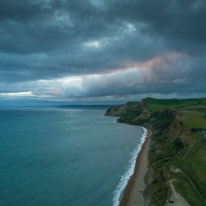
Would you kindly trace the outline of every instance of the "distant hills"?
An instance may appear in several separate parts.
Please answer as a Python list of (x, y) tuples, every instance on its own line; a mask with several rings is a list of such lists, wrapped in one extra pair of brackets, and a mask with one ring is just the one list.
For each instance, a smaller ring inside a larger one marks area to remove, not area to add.
[(78, 108), (76, 109), (80, 108), (78, 109), (84, 108), (93, 109), (97, 108), (95, 109), (107, 109), (111, 107), (112, 106), (114, 105), (59, 105), (61, 106), (57, 106), (55, 107), (64, 108)]

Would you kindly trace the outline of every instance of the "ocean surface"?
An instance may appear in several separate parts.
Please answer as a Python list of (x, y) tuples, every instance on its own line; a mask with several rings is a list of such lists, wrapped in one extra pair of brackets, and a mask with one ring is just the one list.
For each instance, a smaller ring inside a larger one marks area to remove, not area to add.
[(85, 109), (42, 108), (41, 108), (13, 108), (9, 109), (0, 109), (0, 205), (3, 206), (117, 206), (123, 190), (130, 176), (133, 172), (136, 156), (144, 139), (145, 132), (143, 128), (129, 125), (116, 123), (116, 118), (112, 117), (104, 117), (105, 110)]

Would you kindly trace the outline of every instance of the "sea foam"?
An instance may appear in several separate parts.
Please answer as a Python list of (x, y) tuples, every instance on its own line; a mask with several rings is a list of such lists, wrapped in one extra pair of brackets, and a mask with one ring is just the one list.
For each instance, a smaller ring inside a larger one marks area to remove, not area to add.
[(132, 153), (131, 159), (129, 161), (129, 166), (126, 172), (121, 178), (119, 183), (116, 188), (114, 192), (113, 202), (113, 206), (118, 206), (120, 203), (121, 198), (126, 187), (130, 178), (133, 174), (135, 169), (136, 161), (137, 158), (143, 144), (144, 143), (147, 136), (147, 130), (143, 127), (142, 127), (144, 131), (141, 137), (140, 142), (137, 146)]

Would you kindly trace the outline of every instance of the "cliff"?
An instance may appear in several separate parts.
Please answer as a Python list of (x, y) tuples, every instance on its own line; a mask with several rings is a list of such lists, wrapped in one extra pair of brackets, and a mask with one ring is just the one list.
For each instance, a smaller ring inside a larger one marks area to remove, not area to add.
[[(199, 171), (195, 161), (190, 159), (195, 157), (193, 152), (198, 146), (203, 152), (206, 147), (206, 140), (204, 140), (204, 136), (199, 134), (198, 125), (194, 128), (194, 123), (189, 116), (192, 115), (197, 118), (203, 113), (203, 117), (206, 112), (206, 103), (205, 99), (173, 100), (163, 100), (147, 98), (138, 103), (135, 102), (116, 107), (113, 107), (106, 111), (105, 116), (119, 116), (118, 122), (136, 125), (140, 125), (151, 129), (153, 134), (151, 138), (151, 143), (148, 156), (149, 164), (149, 168), (145, 180), (147, 186), (144, 191), (145, 205), (155, 205), (160, 206), (167, 205), (167, 200), (172, 197), (171, 182), (174, 182), (174, 189), (178, 192), (185, 198), (190, 205), (206, 205), (206, 178), (201, 175), (206, 170), (206, 166), (201, 169), (204, 171)], [(206, 129), (206, 121), (204, 118), (199, 118), (200, 126), (205, 125), (205, 128), (200, 128), (202, 130)], [(198, 156), (196, 157), (202, 164), (206, 164), (206, 159)], [(205, 155), (204, 151), (201, 155)]]

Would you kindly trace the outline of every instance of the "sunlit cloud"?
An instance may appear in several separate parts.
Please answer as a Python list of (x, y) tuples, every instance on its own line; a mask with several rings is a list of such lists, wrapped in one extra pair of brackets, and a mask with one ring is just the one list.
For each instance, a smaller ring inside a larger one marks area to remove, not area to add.
[(30, 91), (26, 92), (22, 92), (10, 93), (0, 93), (0, 97), (1, 96), (7, 97), (5, 96), (10, 97), (27, 97), (36, 96)]
[(90, 41), (83, 44), (87, 47), (90, 47), (99, 48), (101, 45), (99, 41)]

